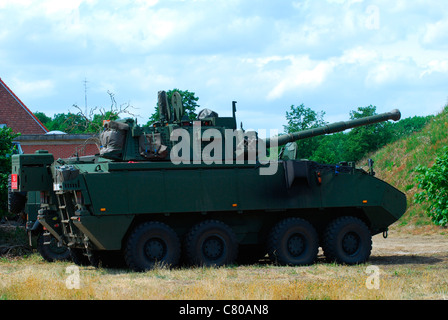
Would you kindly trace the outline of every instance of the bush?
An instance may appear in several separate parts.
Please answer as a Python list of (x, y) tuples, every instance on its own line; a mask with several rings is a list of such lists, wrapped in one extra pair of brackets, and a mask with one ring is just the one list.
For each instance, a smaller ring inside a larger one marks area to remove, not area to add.
[(431, 219), (436, 225), (445, 226), (448, 222), (448, 147), (444, 147), (442, 155), (436, 158), (434, 165), (430, 168), (419, 165), (416, 169), (417, 174), (416, 179), (419, 188), (423, 190), (423, 191), (415, 195), (415, 203), (421, 203), (428, 201), (429, 204), (427, 212)]

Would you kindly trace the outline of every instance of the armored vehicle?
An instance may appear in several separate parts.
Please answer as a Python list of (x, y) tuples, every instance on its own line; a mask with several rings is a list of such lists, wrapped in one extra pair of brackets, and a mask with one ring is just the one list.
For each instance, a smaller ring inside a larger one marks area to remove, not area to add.
[[(235, 263), (256, 261), (267, 254), (273, 262), (283, 265), (305, 265), (315, 262), (320, 246), (328, 260), (346, 264), (362, 263), (370, 257), (373, 235), (387, 231), (389, 226), (401, 217), (406, 209), (406, 196), (387, 183), (375, 177), (372, 169), (367, 171), (355, 167), (353, 163), (321, 164), (306, 160), (295, 160), (292, 152), (284, 152), (281, 158), (274, 156), (278, 147), (298, 140), (389, 120), (400, 120), (399, 110), (360, 119), (335, 123), (314, 129), (262, 139), (255, 132), (237, 129), (235, 101), (232, 105), (232, 117), (219, 117), (214, 111), (206, 110), (200, 112), (197, 120), (191, 121), (184, 114), (180, 95), (175, 93), (170, 108), (165, 91), (160, 91), (159, 96), (160, 121), (148, 126), (141, 126), (131, 119), (104, 122), (99, 154), (88, 159), (55, 160), (47, 151), (38, 151), (34, 154), (16, 155), (12, 158), (12, 174), (16, 182), (13, 188), (17, 192), (40, 191), (39, 221), (58, 241), (68, 247), (75, 262), (81, 264), (90, 263), (94, 265), (112, 263), (115, 257), (123, 258), (129, 268), (140, 271), (149, 269), (158, 264), (174, 266), (180, 264), (218, 266)], [(266, 149), (273, 151), (269, 156)]]

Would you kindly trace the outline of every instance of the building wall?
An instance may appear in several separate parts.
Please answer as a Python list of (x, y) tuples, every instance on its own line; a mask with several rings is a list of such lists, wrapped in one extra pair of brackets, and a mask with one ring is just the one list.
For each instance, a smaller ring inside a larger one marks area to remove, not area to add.
[(55, 159), (73, 157), (77, 155), (80, 156), (94, 155), (100, 153), (96, 143), (97, 142), (92, 135), (80, 134), (52, 134), (48, 135), (22, 135), (14, 140), (20, 142), (22, 149), (25, 154), (31, 154), (38, 150), (46, 150), (53, 155)]
[[(65, 158), (74, 157), (76, 154), (76, 147), (78, 146), (72, 145), (42, 145), (36, 146), (38, 145), (23, 146), (22, 144), (22, 149), (24, 153), (29, 154), (34, 153), (38, 150), (46, 150), (53, 155), (55, 159), (61, 158)], [(99, 153), (98, 148), (94, 145), (87, 145), (85, 149), (80, 152), (78, 152), (78, 156), (94, 155)]]

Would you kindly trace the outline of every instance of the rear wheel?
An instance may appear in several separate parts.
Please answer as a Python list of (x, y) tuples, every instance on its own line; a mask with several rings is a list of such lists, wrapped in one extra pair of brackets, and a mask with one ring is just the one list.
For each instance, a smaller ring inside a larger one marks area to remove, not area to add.
[(18, 214), (22, 212), (24, 210), (27, 199), (26, 197), (26, 193), (22, 192), (13, 192), (11, 189), (11, 175), (9, 175), (8, 178), (8, 211), (13, 214)]
[(54, 236), (45, 234), (45, 236), (43, 232), (40, 232), (37, 239), (37, 248), (39, 252), (44, 259), (49, 262), (57, 261), (70, 260), (70, 253), (69, 249), (65, 246), (59, 246), (57, 240)]
[(327, 260), (345, 264), (357, 264), (366, 262), (370, 255), (372, 247), (372, 239), (370, 231), (366, 224), (358, 218), (350, 216), (344, 216), (336, 219), (329, 224), (325, 232), (323, 242), (323, 250)]
[(298, 218), (287, 218), (276, 224), (271, 231), (268, 238), (268, 255), (272, 261), (282, 265), (303, 265), (312, 264), (317, 258), (319, 244), (318, 235), (315, 229), (308, 221)]
[(185, 252), (187, 261), (189, 264), (205, 266), (221, 266), (234, 263), (237, 257), (238, 251), (238, 244), (233, 230), (227, 225), (222, 222), (215, 220), (208, 220), (198, 224), (191, 229), (188, 233), (185, 240)]
[(180, 257), (180, 242), (176, 233), (168, 225), (158, 222), (146, 222), (137, 227), (130, 236), (127, 242), (125, 250), (125, 260), (128, 266), (135, 271), (143, 271), (151, 269), (157, 265), (168, 266), (172, 266), (177, 265)]

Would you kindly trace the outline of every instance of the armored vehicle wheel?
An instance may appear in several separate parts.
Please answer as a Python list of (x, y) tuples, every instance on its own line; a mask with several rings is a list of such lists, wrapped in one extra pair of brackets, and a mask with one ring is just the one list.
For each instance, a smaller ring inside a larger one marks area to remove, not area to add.
[[(44, 235), (43, 232), (40, 232), (37, 239), (37, 248), (39, 252), (44, 259), (49, 262), (68, 260), (70, 259), (70, 254), (69, 249), (65, 246), (59, 246), (55, 237), (51, 235)], [(50, 244), (43, 244), (48, 242)]]
[(13, 192), (11, 189), (11, 175), (9, 175), (8, 178), (8, 211), (13, 214), (18, 214), (22, 212), (24, 210), (25, 206), (27, 200), (26, 193), (22, 192), (18, 193), (19, 192)]
[(160, 264), (164, 266), (173, 266), (178, 263), (180, 256), (180, 242), (176, 232), (164, 223), (156, 222), (146, 222), (135, 228), (127, 241), (125, 249), (125, 261), (128, 266), (135, 271), (143, 271), (151, 269), (157, 264)]
[(327, 260), (345, 264), (356, 264), (365, 262), (369, 258), (372, 247), (372, 239), (370, 231), (365, 223), (356, 217), (347, 216), (336, 219), (329, 224), (325, 232), (322, 247)]
[(207, 266), (221, 266), (233, 263), (236, 259), (238, 254), (238, 244), (233, 230), (227, 225), (220, 221), (214, 220), (208, 220), (195, 225), (188, 233), (185, 240), (185, 251), (187, 262), (194, 265)]
[(268, 254), (271, 260), (282, 265), (304, 265), (311, 264), (316, 260), (319, 246), (318, 235), (315, 229), (308, 221), (298, 218), (287, 218), (276, 224), (271, 231), (268, 237)]

